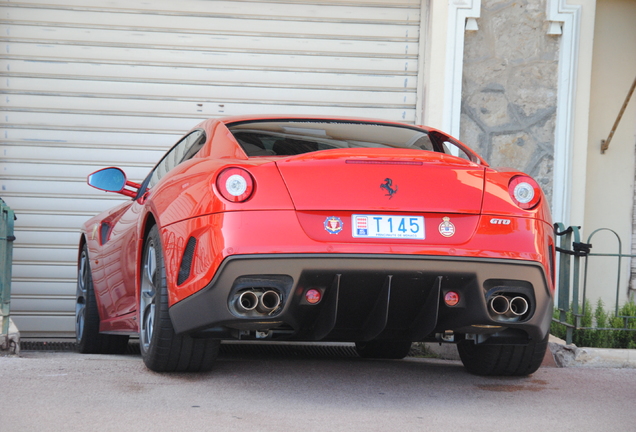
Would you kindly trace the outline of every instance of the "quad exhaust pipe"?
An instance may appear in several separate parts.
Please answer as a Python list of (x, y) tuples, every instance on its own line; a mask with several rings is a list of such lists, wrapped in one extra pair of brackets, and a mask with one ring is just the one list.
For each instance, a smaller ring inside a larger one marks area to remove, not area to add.
[(527, 313), (529, 309), (529, 305), (526, 299), (520, 296), (515, 296), (510, 301), (510, 309), (513, 314), (517, 316), (521, 316)]
[(236, 306), (239, 312), (245, 313), (256, 310), (258, 312), (262, 314), (268, 314), (276, 310), (280, 306), (281, 300), (281, 296), (277, 291), (271, 290), (263, 291), (265, 292), (254, 290), (246, 290), (239, 295), (236, 301)]
[(259, 299), (259, 302), (257, 306), (257, 311), (263, 313), (269, 313), (273, 311), (279, 307), (281, 301), (281, 297), (277, 292), (272, 290), (263, 292)]
[(489, 303), (489, 307), (491, 311), (498, 315), (504, 315), (509, 311), (510, 307), (510, 303), (508, 298), (502, 295), (497, 295), (492, 297)]
[(523, 296), (507, 296), (499, 294), (492, 297), (488, 303), (489, 310), (495, 314), (510, 317), (519, 317), (527, 313), (529, 309), (529, 303)]
[(247, 312), (253, 310), (258, 306), (259, 300), (257, 295), (252, 291), (245, 291), (241, 293), (237, 300), (237, 308), (242, 312)]

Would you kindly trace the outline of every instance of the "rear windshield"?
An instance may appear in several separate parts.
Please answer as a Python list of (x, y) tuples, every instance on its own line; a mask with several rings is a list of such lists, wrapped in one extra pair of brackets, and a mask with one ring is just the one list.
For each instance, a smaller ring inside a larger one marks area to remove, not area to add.
[(389, 148), (414, 149), (445, 152), (442, 144), (434, 143), (426, 132), (419, 129), (396, 125), (389, 125), (380, 123), (302, 120), (254, 121), (235, 123), (227, 126), (248, 156), (293, 155), (323, 150), (354, 148)]

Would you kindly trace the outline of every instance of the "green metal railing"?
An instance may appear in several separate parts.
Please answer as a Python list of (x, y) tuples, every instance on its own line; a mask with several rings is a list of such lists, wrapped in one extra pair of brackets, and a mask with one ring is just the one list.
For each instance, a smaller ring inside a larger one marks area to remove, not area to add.
[[(621, 275), (622, 259), (636, 257), (636, 255), (622, 253), (622, 242), (619, 235), (613, 230), (606, 228), (601, 228), (592, 232), (585, 243), (581, 242), (580, 227), (572, 226), (566, 228), (562, 223), (555, 223), (555, 232), (560, 241), (557, 250), (559, 254), (559, 271), (557, 283), (558, 288), (557, 305), (558, 316), (553, 321), (566, 326), (566, 342), (571, 344), (574, 330), (584, 329), (603, 330), (619, 330), (636, 331), (634, 328), (629, 328), (629, 321), (636, 318), (636, 316), (624, 316), (619, 314)], [(581, 323), (585, 315), (589, 259), (592, 257), (616, 257), (616, 272), (617, 270), (614, 316), (623, 320), (623, 328), (604, 328), (585, 326)], [(610, 232), (617, 238), (617, 253), (591, 253), (591, 241), (598, 232)], [(581, 284), (581, 259), (584, 259), (583, 276), (583, 283)], [(573, 322), (567, 320), (569, 313), (573, 318)]]
[(2, 323), (1, 335), (8, 335), (9, 329), (11, 287), (13, 244), (14, 238), (14, 224), (15, 216), (13, 211), (8, 207), (4, 201), (0, 199), (0, 300)]

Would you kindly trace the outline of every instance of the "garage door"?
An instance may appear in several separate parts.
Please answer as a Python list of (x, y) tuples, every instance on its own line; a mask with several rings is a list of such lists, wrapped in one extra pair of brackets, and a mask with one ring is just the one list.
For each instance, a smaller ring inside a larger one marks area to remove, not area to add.
[(74, 304), (78, 227), (88, 218), (120, 201), (118, 197), (97, 192), (85, 185), (86, 175), (102, 166), (121, 166), (132, 180), (140, 181), (159, 157), (181, 134), (205, 118), (250, 113), (351, 115), (416, 122), (420, 41), (421, 0), (360, 0), (309, 2), (304, 1), (118, 0), (103, 2), (81, 0), (8, 2), (1, 8), (3, 55), (1, 59), (2, 123), (0, 167), (0, 195), (17, 213), (11, 314), (24, 336), (72, 336), (74, 329)]

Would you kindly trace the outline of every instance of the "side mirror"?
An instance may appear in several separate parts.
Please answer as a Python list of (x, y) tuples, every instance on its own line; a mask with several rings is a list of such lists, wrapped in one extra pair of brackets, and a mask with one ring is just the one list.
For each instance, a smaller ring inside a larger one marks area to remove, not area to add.
[(112, 167), (99, 170), (91, 174), (87, 178), (87, 183), (91, 186), (97, 189), (109, 192), (119, 193), (133, 198), (137, 195), (137, 191), (125, 189), (126, 185), (132, 187), (138, 190), (141, 186), (136, 183), (128, 181), (124, 172), (119, 168)]

